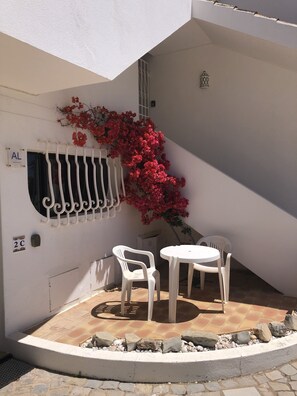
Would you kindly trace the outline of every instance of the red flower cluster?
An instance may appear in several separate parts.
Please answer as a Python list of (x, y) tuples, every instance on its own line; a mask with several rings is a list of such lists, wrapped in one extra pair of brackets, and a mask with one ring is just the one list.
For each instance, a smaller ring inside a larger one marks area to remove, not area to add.
[(85, 133), (79, 132), (73, 132), (72, 137), (73, 141), (75, 145), (83, 147), (85, 144), (87, 140), (87, 135)]
[[(143, 224), (148, 224), (154, 220), (162, 218), (172, 226), (180, 226), (184, 224), (180, 218), (188, 216), (187, 208), (188, 200), (182, 196), (180, 190), (185, 184), (185, 179), (172, 176), (168, 172), (170, 165), (164, 152), (164, 145), (165, 141), (163, 132), (155, 131), (154, 123), (150, 120), (135, 121), (135, 114), (131, 112), (118, 113), (99, 106), (93, 107), (87, 107), (76, 97), (72, 97), (72, 105), (58, 108), (65, 118), (58, 120), (63, 126), (70, 125), (77, 129), (86, 130), (90, 132), (98, 143), (107, 147), (112, 158), (120, 156), (123, 165), (128, 171), (125, 181), (126, 196), (123, 198), (127, 203), (132, 205), (140, 211)], [(81, 132), (73, 132), (73, 144), (80, 146), (84, 146), (87, 140), (86, 134)]]

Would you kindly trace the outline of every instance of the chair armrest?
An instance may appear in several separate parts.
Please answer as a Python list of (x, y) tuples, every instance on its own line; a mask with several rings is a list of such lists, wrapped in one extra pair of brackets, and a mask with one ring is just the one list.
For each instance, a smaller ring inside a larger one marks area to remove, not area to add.
[[(149, 251), (145, 251), (137, 249), (129, 248), (126, 247), (125, 250), (131, 253), (147, 256), (149, 259), (149, 265), (151, 268), (155, 268), (155, 262), (153, 253), (152, 253)], [(136, 262), (140, 263), (139, 261)], [(130, 262), (130, 259), (129, 260)]]
[(125, 258), (124, 260), (127, 264), (129, 268), (129, 264), (131, 264), (141, 267), (143, 271), (145, 276), (147, 277), (148, 273), (147, 275), (147, 266), (142, 262), (137, 260), (129, 259)]

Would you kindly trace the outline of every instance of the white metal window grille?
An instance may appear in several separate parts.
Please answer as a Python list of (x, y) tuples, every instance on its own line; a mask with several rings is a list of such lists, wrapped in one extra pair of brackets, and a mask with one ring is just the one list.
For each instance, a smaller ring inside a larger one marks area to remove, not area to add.
[(148, 62), (143, 59), (139, 59), (138, 62), (138, 74), (139, 96), (139, 118), (141, 119), (145, 119), (149, 118), (149, 75)]
[(42, 220), (56, 227), (107, 218), (115, 217), (117, 211), (119, 211), (121, 202), (120, 195), (125, 195), (123, 171), (119, 158), (112, 159), (108, 157), (106, 149), (100, 149), (74, 146), (68, 144), (44, 142), (45, 148), (43, 152), (28, 151), (28, 184), (31, 200), (36, 209), (43, 215)]

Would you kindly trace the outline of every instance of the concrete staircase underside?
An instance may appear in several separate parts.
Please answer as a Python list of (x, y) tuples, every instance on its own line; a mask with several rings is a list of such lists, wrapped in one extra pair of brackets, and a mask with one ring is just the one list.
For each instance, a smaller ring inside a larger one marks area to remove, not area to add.
[(297, 245), (296, 241), (297, 229), (297, 219), (229, 177), (174, 143), (168, 140), (166, 146), (168, 158), (174, 158), (171, 171), (178, 176), (185, 176), (187, 183), (183, 193), (189, 200), (189, 210), (190, 214), (187, 223), (203, 235), (216, 234), (222, 234), (229, 238), (232, 243), (233, 256), (246, 267), (282, 293), (289, 296), (297, 297)]

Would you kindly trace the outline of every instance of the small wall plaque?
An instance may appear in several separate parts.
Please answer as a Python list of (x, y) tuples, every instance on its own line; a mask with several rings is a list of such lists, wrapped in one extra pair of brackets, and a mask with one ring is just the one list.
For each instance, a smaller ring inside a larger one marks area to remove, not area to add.
[(13, 237), (13, 252), (16, 252), (26, 250), (25, 239), (25, 235), (21, 235), (23, 236)]
[(7, 166), (18, 167), (25, 167), (26, 162), (25, 153), (25, 149), (15, 148), (17, 147), (13, 147), (11, 148), (6, 148), (7, 152)]

